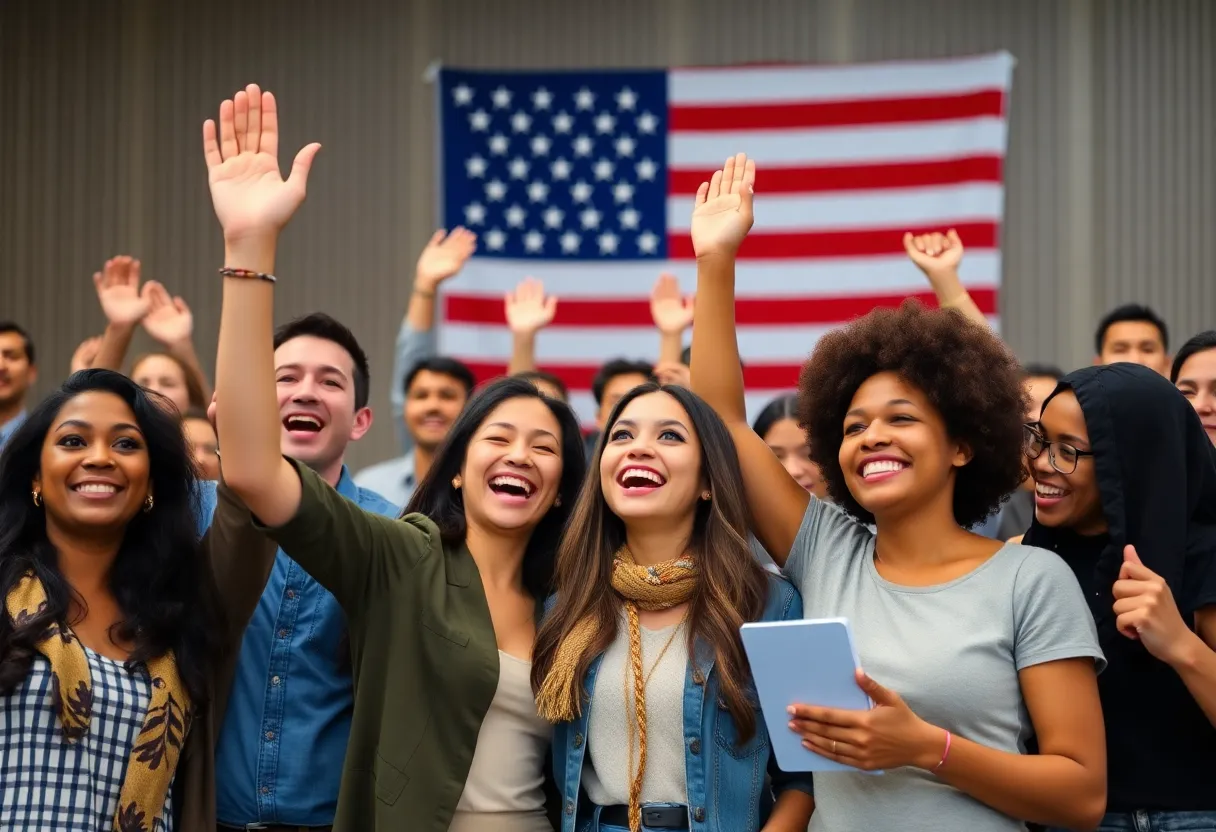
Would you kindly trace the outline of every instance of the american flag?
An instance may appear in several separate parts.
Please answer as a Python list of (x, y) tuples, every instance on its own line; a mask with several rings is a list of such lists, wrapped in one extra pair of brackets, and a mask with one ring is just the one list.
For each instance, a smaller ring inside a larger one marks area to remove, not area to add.
[(440, 349), (469, 363), (481, 380), (503, 373), (512, 347), (502, 299), (526, 276), (538, 277), (559, 300), (555, 321), (537, 337), (537, 365), (564, 378), (579, 417), (593, 422), (592, 378), (601, 364), (615, 357), (655, 359), (659, 339), (650, 317), (649, 294), (660, 271), (673, 272), (686, 293), (695, 289), (695, 263), (688, 229), (695, 189), (732, 153), (746, 151), (758, 164), (755, 226), (740, 252), (737, 275), (737, 329), (751, 416), (770, 398), (795, 386), (799, 367), (822, 333), (877, 306), (896, 305), (908, 295), (933, 303), (926, 282), (903, 252), (903, 233), (957, 228), (967, 248), (963, 279), (978, 305), (997, 325), (1007, 99), (1014, 61), (1006, 52), (962, 59), (844, 66), (778, 66), (676, 69), (660, 71), (481, 72), (441, 69), (438, 87), (441, 121), (442, 213), (446, 228), (463, 225), (479, 233), (479, 249), (444, 297)]

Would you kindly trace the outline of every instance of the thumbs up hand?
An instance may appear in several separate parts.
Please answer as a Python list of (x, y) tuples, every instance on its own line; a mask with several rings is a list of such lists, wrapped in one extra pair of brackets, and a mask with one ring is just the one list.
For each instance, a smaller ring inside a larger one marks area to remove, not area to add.
[(1140, 641), (1153, 656), (1171, 665), (1182, 661), (1185, 646), (1195, 637), (1184, 621), (1169, 587), (1162, 578), (1144, 565), (1139, 558), (1134, 546), (1129, 545), (1124, 548), (1124, 562), (1113, 590), (1117, 630), (1126, 637)]
[(859, 670), (857, 674), (857, 684), (875, 703), (869, 711), (854, 711), (807, 705), (790, 705), (790, 729), (802, 736), (804, 747), (828, 759), (863, 770), (882, 770), (911, 765), (928, 770), (937, 766), (945, 754), (947, 731), (929, 724), (916, 715), (898, 694), (884, 687)]

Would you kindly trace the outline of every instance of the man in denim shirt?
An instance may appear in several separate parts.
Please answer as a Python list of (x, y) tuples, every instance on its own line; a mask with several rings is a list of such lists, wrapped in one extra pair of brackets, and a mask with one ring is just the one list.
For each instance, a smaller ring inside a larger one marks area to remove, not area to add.
[[(335, 599), (280, 550), (257, 609), (245, 633), (217, 750), (217, 816), (221, 827), (269, 829), (312, 827), (327, 829), (333, 822), (354, 704), (346, 620)], [(311, 467), (347, 498), (368, 510), (390, 517), (400, 510), (376, 493), (356, 486), (343, 464), (347, 444), (362, 437), (373, 423), (368, 405), (368, 360), (350, 330), (327, 315), (317, 313), (295, 320), (275, 333), (276, 384), (283, 426), (282, 452)], [(215, 505), (214, 489), (203, 486), (200, 532), (209, 524)]]

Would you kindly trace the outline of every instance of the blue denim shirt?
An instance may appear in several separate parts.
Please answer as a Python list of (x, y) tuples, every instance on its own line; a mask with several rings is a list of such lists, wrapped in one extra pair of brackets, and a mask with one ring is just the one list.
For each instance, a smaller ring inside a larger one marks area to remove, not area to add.
[[(223, 824), (241, 828), (251, 823), (322, 826), (333, 824), (353, 709), (353, 694), (345, 617), (336, 600), (280, 549), (256, 610), (244, 635), (226, 715), (219, 733), (216, 757), (217, 783), (217, 819)], [(395, 517), (400, 510), (374, 492), (356, 486), (344, 466), (336, 490), (366, 510)], [(200, 521), (205, 529), (214, 511), (215, 495), (213, 488), (203, 491)]]
[[(718, 677), (714, 671), (714, 655), (708, 645), (698, 641), (686, 678), (683, 712), (690, 832), (753, 832), (760, 828), (764, 814), (772, 808), (766, 797), (765, 773), (771, 774), (773, 790), (778, 794), (791, 788), (812, 794), (810, 773), (788, 774), (778, 770), (760, 708), (756, 706), (756, 732), (747, 742), (737, 746), (738, 732), (732, 718), (722, 703)], [(581, 716), (572, 721), (555, 726), (553, 738), (554, 777), (562, 800), (561, 832), (580, 832), (590, 823), (591, 807), (581, 790), (590, 712), (589, 706), (602, 656), (594, 658), (585, 677), (585, 696)], [(794, 620), (802, 618), (802, 599), (793, 584), (768, 572), (769, 594), (760, 621)]]
[(0, 425), (0, 450), (4, 450), (3, 449), (11, 437), (25, 421), (28, 414), (23, 410), (7, 422)]

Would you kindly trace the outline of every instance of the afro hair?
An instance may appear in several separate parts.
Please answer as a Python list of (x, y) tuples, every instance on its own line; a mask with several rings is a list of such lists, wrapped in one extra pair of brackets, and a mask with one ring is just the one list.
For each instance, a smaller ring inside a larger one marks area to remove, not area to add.
[(991, 515), (1023, 479), (1023, 420), (1027, 405), (1019, 362), (994, 332), (949, 309), (928, 309), (910, 299), (896, 309), (880, 308), (823, 337), (801, 370), (799, 382), (799, 418), (810, 439), (812, 461), (820, 466), (832, 499), (867, 524), (875, 520), (849, 492), (839, 460), (845, 416), (859, 387), (871, 376), (890, 371), (923, 392), (942, 417), (948, 436), (968, 446), (973, 458), (957, 472), (952, 510), (959, 525), (967, 529)]

